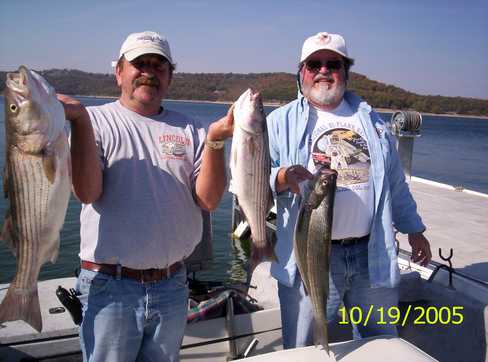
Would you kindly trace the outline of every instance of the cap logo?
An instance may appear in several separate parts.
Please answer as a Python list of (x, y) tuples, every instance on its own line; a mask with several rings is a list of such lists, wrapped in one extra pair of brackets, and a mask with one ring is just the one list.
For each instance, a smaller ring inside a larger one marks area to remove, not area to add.
[(331, 40), (331, 38), (328, 33), (322, 33), (318, 34), (315, 40), (316, 43), (320, 45), (324, 45), (329, 43)]
[(155, 36), (147, 35), (143, 35), (139, 37), (138, 36), (137, 40), (144, 41), (149, 41), (153, 42), (160, 41), (160, 38)]

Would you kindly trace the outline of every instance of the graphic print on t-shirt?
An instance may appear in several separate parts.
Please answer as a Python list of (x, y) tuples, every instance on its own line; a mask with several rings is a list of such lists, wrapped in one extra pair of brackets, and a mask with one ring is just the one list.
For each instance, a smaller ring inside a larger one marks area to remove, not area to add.
[(368, 182), (370, 163), (370, 156), (366, 141), (361, 135), (352, 129), (342, 128), (331, 128), (321, 133), (313, 132), (319, 136), (315, 137), (312, 146), (312, 158), (315, 166), (322, 164), (329, 164), (330, 168), (338, 171), (338, 185), (343, 186), (366, 183)]
[(190, 145), (190, 139), (176, 134), (164, 134), (159, 136), (159, 141), (161, 149), (162, 157), (164, 159), (177, 159), (181, 160), (185, 158), (186, 154), (186, 147)]

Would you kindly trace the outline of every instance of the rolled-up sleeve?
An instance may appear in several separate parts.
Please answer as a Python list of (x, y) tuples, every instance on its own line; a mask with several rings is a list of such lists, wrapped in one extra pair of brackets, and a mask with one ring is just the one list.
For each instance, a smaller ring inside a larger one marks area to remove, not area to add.
[(392, 202), (392, 215), (395, 228), (404, 234), (419, 232), (423, 232), (426, 228), (422, 221), (422, 220), (417, 211), (417, 205), (412, 195), (406, 182), (404, 172), (402, 168), (394, 137), (390, 132), (386, 132), (386, 136), (388, 140), (390, 149), (390, 162), (388, 166), (387, 173), (390, 187)]
[(276, 180), (280, 167), (280, 149), (278, 139), (279, 141), (279, 133), (278, 126), (279, 112), (275, 110), (267, 116), (267, 124), (269, 144), (270, 157), (271, 161), (270, 186), (273, 193), (274, 197), (276, 197)]

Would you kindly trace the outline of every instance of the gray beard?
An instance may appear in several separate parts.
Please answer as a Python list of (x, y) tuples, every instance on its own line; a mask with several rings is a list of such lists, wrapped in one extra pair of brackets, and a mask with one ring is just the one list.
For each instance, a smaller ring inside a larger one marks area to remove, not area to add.
[(327, 84), (318, 83), (315, 87), (304, 87), (303, 92), (304, 96), (310, 100), (314, 104), (325, 107), (333, 105), (338, 105), (341, 101), (345, 92), (346, 88), (345, 82), (338, 84), (336, 83), (333, 87), (329, 89)]

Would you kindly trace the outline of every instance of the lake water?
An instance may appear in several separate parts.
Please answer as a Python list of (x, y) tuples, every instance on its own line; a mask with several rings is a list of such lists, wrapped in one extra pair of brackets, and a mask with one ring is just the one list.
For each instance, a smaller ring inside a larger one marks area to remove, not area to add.
[[(412, 175), (485, 193), (488, 193), (488, 120), (458, 117), (424, 116), (421, 132), (422, 136), (415, 139)], [(213, 248), (214, 256), (210, 270), (196, 273), (199, 279), (224, 281), (245, 279), (244, 265), (246, 258), (241, 249), (235, 247), (230, 237), (231, 229), (231, 213), (232, 199), (230, 194), (226, 192), (219, 207), (212, 215), (213, 225)], [(79, 221), (80, 203), (71, 198), (64, 226), (61, 235), (61, 247), (57, 264), (45, 264), (41, 271), (40, 280), (74, 275), (74, 271), (79, 263), (78, 255), (79, 249)], [(165, 107), (184, 113), (198, 119), (206, 125), (226, 114), (229, 105), (205, 103), (166, 101)], [(15, 274), (16, 261), (3, 242), (0, 242), (0, 283), (10, 282)], [(0, 97), (0, 166), (3, 170), (5, 149), (4, 120), (4, 98)], [(80, 98), (85, 105), (103, 104), (112, 100), (92, 98)], [(7, 202), (3, 197), (0, 201), (0, 216), (3, 223)], [(384, 120), (390, 120), (391, 114), (383, 113)], [(265, 112), (269, 113), (274, 107), (265, 107)], [(230, 142), (226, 146), (228, 155)]]

